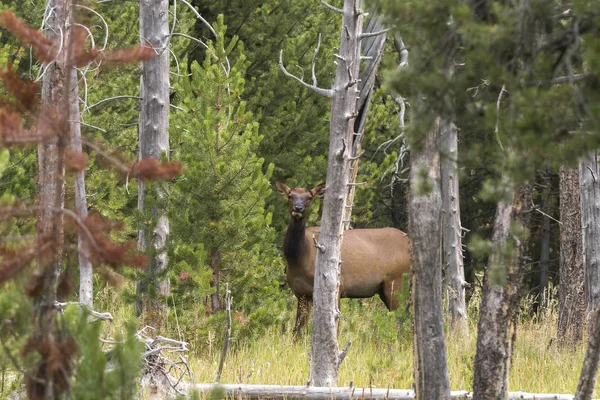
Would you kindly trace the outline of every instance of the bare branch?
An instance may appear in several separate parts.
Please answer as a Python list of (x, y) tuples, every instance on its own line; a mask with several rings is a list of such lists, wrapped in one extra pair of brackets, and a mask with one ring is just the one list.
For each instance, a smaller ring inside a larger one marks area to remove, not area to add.
[(312, 72), (313, 86), (317, 87), (317, 80), (315, 72), (316, 58), (318, 54), (321, 42), (321, 35), (319, 32), (318, 38), (318, 42), (316, 47), (314, 53), (312, 61)]
[(104, 26), (105, 33), (104, 42), (102, 48), (99, 50), (103, 51), (106, 49), (108, 41), (108, 31), (109, 33), (108, 25), (105, 19), (96, 11), (88, 7), (84, 6), (80, 4), (74, 4), (74, 6), (82, 8), (94, 14), (99, 17), (102, 22)]
[(360, 39), (377, 36), (386, 34), (390, 30), (388, 28), (375, 32), (364, 32), (360, 35)]
[(209, 49), (209, 48), (210, 47), (200, 40), (189, 35), (177, 32), (172, 33), (172, 36), (179, 36), (184, 37), (188, 39), (196, 42), (202, 45), (204, 48)]
[(326, 6), (328, 8), (334, 11), (339, 13), (343, 13), (343, 10), (339, 8), (333, 6), (323, 0), (320, 0), (322, 4)]
[(136, 99), (140, 100), (141, 98), (138, 96), (123, 95), (119, 96), (116, 96), (103, 99), (96, 103), (86, 107), (82, 112), (83, 113), (90, 110), (90, 109), (95, 107), (103, 103), (111, 100), (127, 98), (132, 99)]
[(63, 302), (55, 301), (54, 306), (55, 309), (61, 311), (65, 309), (70, 305), (76, 305), (87, 310), (90, 314), (92, 316), (100, 320), (113, 321), (113, 317), (110, 313), (106, 312), (102, 313), (95, 311), (86, 306), (86, 305), (79, 302)]
[(282, 57), (283, 50), (281, 50), (279, 60), (279, 66), (282, 71), (285, 75), (294, 79), (301, 83), (302, 85), (318, 94), (326, 97), (330, 99), (333, 93), (332, 90), (324, 89), (317, 87), (318, 86), (308, 84), (301, 79), (292, 74), (288, 72), (283, 64)]
[(559, 84), (576, 82), (584, 80), (589, 78), (593, 75), (589, 74), (573, 74), (575, 75), (570, 75), (553, 78), (553, 79), (545, 81), (538, 81), (537, 83), (538, 85), (545, 84)]
[(326, 247), (318, 243), (318, 242), (315, 235), (313, 233), (312, 237), (314, 246), (322, 253), (324, 253), (326, 249)]
[(503, 84), (497, 100), (497, 108), (496, 123), (494, 133), (495, 131), (496, 138), (499, 145), (504, 152), (504, 148), (500, 139), (499, 134), (499, 124), (500, 106), (502, 97), (504, 92), (509, 92), (505, 89), (506, 85), (504, 84)]
[(341, 364), (345, 358), (349, 350), (352, 343), (352, 342), (353, 341), (349, 340), (343, 350), (340, 352), (338, 360), (338, 364)]
[(211, 25), (211, 24), (206, 21), (200, 14), (190, 3), (185, 0), (178, 0), (188, 6), (196, 16), (199, 19), (207, 26), (214, 36), (214, 37), (218, 37), (214, 29)]

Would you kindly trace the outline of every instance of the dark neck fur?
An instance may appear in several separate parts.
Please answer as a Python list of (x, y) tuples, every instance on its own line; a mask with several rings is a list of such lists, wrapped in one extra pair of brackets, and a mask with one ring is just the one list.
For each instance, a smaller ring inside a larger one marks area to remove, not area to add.
[(291, 217), (288, 226), (284, 240), (283, 252), (287, 260), (290, 261), (298, 260), (305, 249), (306, 244), (305, 237), (305, 233), (306, 223), (304, 219), (296, 220), (298, 219)]

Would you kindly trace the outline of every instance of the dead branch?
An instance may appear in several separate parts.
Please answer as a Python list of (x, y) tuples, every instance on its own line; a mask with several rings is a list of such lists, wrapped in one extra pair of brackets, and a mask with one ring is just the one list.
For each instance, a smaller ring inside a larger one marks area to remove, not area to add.
[(220, 381), (225, 360), (231, 336), (231, 303), (232, 299), (231, 296), (231, 292), (228, 288), (228, 283), (226, 283), (226, 288), (225, 292), (226, 300), (226, 328), (224, 342), (219, 364), (216, 380), (214, 381), (218, 382)]
[[(229, 384), (197, 384), (190, 386), (190, 390), (195, 390), (201, 394), (206, 394), (218, 387), (224, 389), (228, 397), (232, 398), (255, 399), (262, 399), (266, 398), (282, 400), (332, 400), (336, 399), (345, 400), (355, 398), (367, 398), (371, 400), (407, 400), (416, 398), (413, 390), (378, 388), (332, 387), (297, 386), (269, 385)], [(548, 400), (573, 400), (574, 396), (567, 394), (537, 394), (522, 392), (510, 392), (508, 398), (513, 399)], [(464, 390), (451, 392), (451, 398), (457, 400), (472, 399), (472, 393)]]
[[(189, 352), (189, 344), (186, 342), (159, 336), (152, 337), (148, 332), (150, 331), (154, 332), (156, 329), (150, 326), (146, 326), (136, 333), (136, 337), (144, 344), (145, 350), (142, 354), (143, 375), (142, 380), (142, 387), (151, 386), (156, 387), (160, 393), (166, 396), (184, 395), (184, 390), (182, 386), (183, 381), (192, 381), (192, 374), (186, 358), (181, 354)], [(109, 339), (103, 343), (112, 343)]]
[[(282, 58), (283, 50), (284, 49), (280, 50), (279, 62), (279, 66), (282, 71), (285, 75), (294, 79), (301, 83), (302, 85), (318, 94), (329, 98), (333, 95), (333, 91), (330, 89), (325, 89), (317, 87), (316, 83), (316, 79), (313, 72), (313, 80), (315, 84), (311, 85), (307, 83), (302, 79), (288, 72), (283, 63)], [(314, 69), (314, 61), (316, 57), (316, 53), (313, 59), (313, 71)], [(319, 51), (317, 46), (317, 48), (315, 52)]]
[(323, 5), (324, 5), (328, 8), (338, 13), (343, 13), (343, 10), (334, 6), (331, 5), (323, 0), (320, 0)]

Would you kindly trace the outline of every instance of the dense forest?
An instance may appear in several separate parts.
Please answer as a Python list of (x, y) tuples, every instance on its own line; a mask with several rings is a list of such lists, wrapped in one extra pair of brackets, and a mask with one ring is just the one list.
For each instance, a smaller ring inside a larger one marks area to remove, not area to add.
[[(305, 385), (309, 376), (312, 323), (296, 332), (297, 295), (285, 275), (290, 267), (284, 252), (284, 238), (295, 217), (291, 196), (303, 187), (312, 199), (306, 226), (325, 226), (327, 193), (319, 184), (332, 188), (328, 167), (335, 95), (327, 97), (340, 81), (335, 69), (346, 60), (340, 40), (352, 36), (343, 26), (345, 1), (208, 0), (134, 1), (1, 0), (0, 18), (0, 398), (143, 398), (149, 385), (167, 386), (169, 396), (181, 394), (177, 372), (186, 383), (212, 382)], [(353, 149), (350, 206), (344, 221), (349, 230), (396, 227), (413, 240), (414, 265), (391, 299), (342, 299), (338, 329), (339, 343), (354, 342), (339, 361), (338, 387), (354, 381), (357, 386), (415, 388), (420, 398), (434, 398), (423, 388), (422, 364), (418, 331), (425, 300), (435, 302), (443, 312), (441, 338), (445, 378), (452, 390), (474, 390), (477, 398), (493, 398), (473, 363), (484, 370), (485, 329), (493, 325), (508, 350), (501, 358), (513, 367), (499, 372), (513, 388), (530, 392), (575, 393), (589, 333), (598, 323), (592, 315), (600, 300), (600, 271), (597, 263), (599, 198), (597, 152), (600, 142), (600, 2), (585, 0), (445, 1), (425, 2), (376, 0), (353, 3), (365, 38), (380, 37), (381, 49), (362, 47), (363, 58), (346, 89), (356, 86), (358, 110), (352, 112), (354, 135), (362, 138)], [(433, 287), (421, 282), (420, 262), (431, 267)], [(149, 74), (163, 62), (167, 69), (162, 84)], [(159, 138), (145, 138), (145, 127), (156, 124)], [(154, 42), (152, 29), (163, 30), (162, 43)], [(391, 254), (398, 244), (391, 243), (376, 251)], [(52, 164), (52, 152), (57, 151), (59, 164)], [(456, 237), (447, 245), (448, 228)]]

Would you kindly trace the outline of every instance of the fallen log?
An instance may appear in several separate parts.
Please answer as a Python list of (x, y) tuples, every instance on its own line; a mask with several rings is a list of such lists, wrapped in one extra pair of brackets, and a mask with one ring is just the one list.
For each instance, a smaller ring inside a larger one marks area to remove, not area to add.
[[(411, 400), (415, 398), (414, 390), (398, 389), (367, 388), (349, 387), (327, 387), (268, 385), (234, 384), (196, 384), (190, 386), (190, 391), (194, 390), (202, 394), (207, 394), (214, 389), (223, 390), (225, 395), (230, 398), (241, 399), (273, 399), (290, 400), (294, 399), (303, 400), (324, 400), (339, 399), (376, 400), (380, 399), (391, 400)], [(522, 392), (509, 392), (509, 399), (540, 400), (573, 400), (575, 396), (568, 394), (537, 394)], [(472, 399), (472, 393), (467, 391), (452, 391), (451, 395), (452, 399), (461, 400)]]

